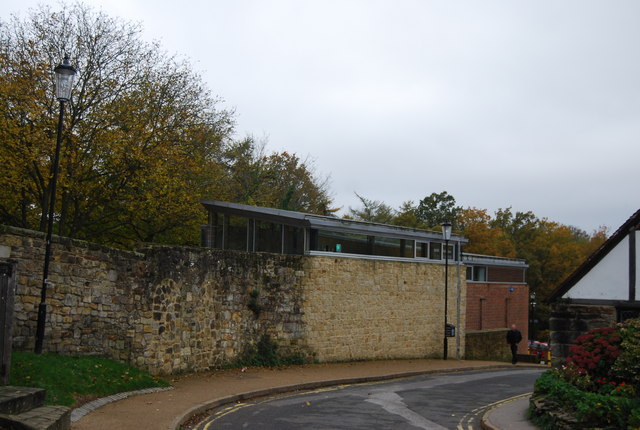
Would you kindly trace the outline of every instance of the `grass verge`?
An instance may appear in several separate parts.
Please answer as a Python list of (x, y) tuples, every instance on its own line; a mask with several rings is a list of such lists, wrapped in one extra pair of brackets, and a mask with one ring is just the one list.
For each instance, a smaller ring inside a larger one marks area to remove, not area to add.
[(9, 384), (19, 386), (27, 386), (47, 389), (46, 404), (76, 407), (93, 399), (121, 392), (131, 391), (145, 388), (169, 386), (168, 382), (128, 365), (104, 358), (87, 356), (81, 357), (64, 356), (53, 354), (37, 354), (25, 352), (13, 352)]

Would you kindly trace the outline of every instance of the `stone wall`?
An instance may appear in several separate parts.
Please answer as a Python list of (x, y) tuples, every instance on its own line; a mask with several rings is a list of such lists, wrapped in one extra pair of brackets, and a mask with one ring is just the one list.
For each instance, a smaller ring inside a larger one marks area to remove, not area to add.
[(552, 358), (552, 362), (554, 366), (562, 364), (568, 355), (569, 349), (578, 337), (592, 329), (599, 328), (613, 327), (616, 323), (616, 310), (614, 306), (587, 305), (579, 305), (564, 303), (556, 303), (552, 305), (552, 310), (550, 318), (550, 327), (551, 333), (550, 337)]
[[(47, 291), (47, 320), (44, 350), (50, 352), (78, 355), (95, 354), (130, 363), (155, 373), (165, 374), (186, 371), (203, 371), (231, 361), (259, 339), (262, 334), (272, 334), (285, 349), (304, 350), (302, 339), (302, 257), (217, 251), (195, 248), (152, 247), (136, 252), (120, 251), (85, 242), (54, 237), (49, 279), (53, 284)], [(43, 234), (3, 227), (0, 231), (0, 245), (17, 265), (17, 287), (14, 332), (14, 349), (33, 350), (42, 276), (42, 266), (44, 251)], [(264, 310), (258, 315), (248, 307), (253, 289), (258, 292), (257, 301)]]
[[(96, 354), (127, 362), (156, 374), (207, 370), (234, 360), (264, 334), (269, 334), (285, 352), (294, 352), (323, 361), (360, 359), (439, 356), (442, 352), (444, 269), (442, 265), (354, 259), (236, 252), (207, 249), (154, 246), (132, 252), (111, 249), (86, 242), (54, 237), (47, 298), (47, 320), (44, 351), (75, 355)], [(0, 259), (16, 264), (17, 287), (14, 331), (14, 349), (33, 350), (44, 257), (44, 234), (0, 226)], [(449, 322), (456, 321), (456, 282), (454, 270), (449, 281)], [(451, 339), (449, 345), (450, 357), (454, 356), (455, 340)], [(458, 330), (458, 335), (464, 339), (464, 330)]]
[[(509, 329), (502, 328), (500, 329), (467, 331), (466, 336), (466, 354), (465, 358), (471, 360), (487, 360), (504, 361), (511, 362), (511, 355), (510, 347), (506, 342), (506, 336)], [(526, 338), (520, 344), (524, 343), (526, 349)]]
[[(308, 259), (306, 269), (308, 276), (305, 281), (304, 319), (306, 324), (306, 338), (308, 346), (315, 351), (320, 361), (391, 358), (442, 357), (444, 333), (444, 268), (442, 264), (420, 264), (416, 263), (328, 257), (314, 257)], [(455, 270), (449, 270), (448, 323), (456, 323), (457, 280)], [(457, 330), (457, 335), (464, 339), (464, 285), (463, 281), (461, 326)], [(449, 338), (449, 357), (455, 357), (455, 339)], [(462, 342), (460, 359), (464, 354), (464, 342)]]

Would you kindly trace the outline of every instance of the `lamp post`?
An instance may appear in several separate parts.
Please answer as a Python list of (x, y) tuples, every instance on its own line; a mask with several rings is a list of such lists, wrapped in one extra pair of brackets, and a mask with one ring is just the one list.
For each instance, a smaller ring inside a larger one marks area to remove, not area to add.
[(38, 313), (35, 348), (35, 353), (39, 355), (42, 351), (44, 337), (46, 316), (46, 290), (49, 283), (48, 279), (49, 265), (51, 253), (51, 244), (58, 172), (64, 115), (64, 103), (70, 100), (73, 82), (77, 71), (70, 63), (67, 55), (65, 55), (63, 62), (54, 69), (56, 81), (56, 96), (60, 104), (55, 153), (51, 170), (51, 176), (49, 184), (49, 200), (47, 226), (45, 252), (42, 287), (41, 288), (41, 300), (38, 309)]
[(448, 355), (448, 337), (447, 328), (448, 298), (448, 243), (450, 239), (451, 234), (452, 224), (448, 221), (446, 221), (441, 224), (443, 237), (445, 242), (444, 252), (445, 256), (445, 286), (444, 309), (444, 331), (443, 354), (443, 359), (447, 361)]
[(530, 294), (531, 314), (529, 320), (530, 318), (530, 328), (529, 326), (530, 331), (529, 334), (530, 340), (534, 341), (537, 340), (536, 337), (536, 325), (537, 321), (536, 320), (535, 309), (537, 304), (536, 299), (536, 295), (535, 291)]

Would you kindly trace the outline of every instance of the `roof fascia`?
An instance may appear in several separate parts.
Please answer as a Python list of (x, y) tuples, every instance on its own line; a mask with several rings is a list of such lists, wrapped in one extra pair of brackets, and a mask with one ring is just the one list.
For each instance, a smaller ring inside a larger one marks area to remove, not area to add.
[[(323, 229), (348, 233), (362, 234), (372, 236), (378, 235), (395, 238), (415, 240), (434, 240), (443, 241), (441, 233), (431, 231), (410, 229), (389, 225), (363, 222), (359, 221), (336, 218), (324, 217), (312, 215), (308, 215), (307, 219), (311, 228)], [(452, 235), (451, 242), (459, 241), (466, 244), (466, 239), (458, 235)]]
[(462, 252), (462, 262), (467, 265), (482, 265), (500, 267), (507, 267), (528, 268), (529, 266), (525, 260), (510, 258), (493, 256), (476, 254), (471, 254)]
[(218, 212), (226, 214), (233, 215), (284, 224), (291, 225), (308, 227), (309, 224), (305, 217), (305, 214), (299, 212), (270, 208), (266, 208), (234, 203), (218, 201), (203, 201), (202, 204), (208, 209), (212, 209)]

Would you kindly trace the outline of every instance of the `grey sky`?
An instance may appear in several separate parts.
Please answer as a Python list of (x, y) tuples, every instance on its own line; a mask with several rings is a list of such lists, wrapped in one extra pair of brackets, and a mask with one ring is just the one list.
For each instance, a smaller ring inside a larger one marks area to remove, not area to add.
[[(359, 205), (354, 192), (397, 208), (406, 200), (418, 201), (433, 192), (448, 191), (461, 206), (494, 210), (509, 207), (591, 232), (602, 224), (614, 230), (640, 207), (638, 188), (640, 152), (640, 2), (633, 0), (518, 1), (340, 0), (266, 0), (200, 1), (128, 0), (108, 1), (86, 0), (111, 15), (142, 23), (147, 39), (158, 39), (167, 51), (188, 57), (213, 93), (225, 99), (225, 107), (236, 108), (239, 137), (248, 134), (268, 139), (268, 150), (293, 152), (313, 159), (319, 175), (329, 175), (335, 204), (344, 210)], [(5, 1), (0, 7), (4, 21), (13, 11), (23, 14), (38, 1), (24, 0), (18, 4)]]

